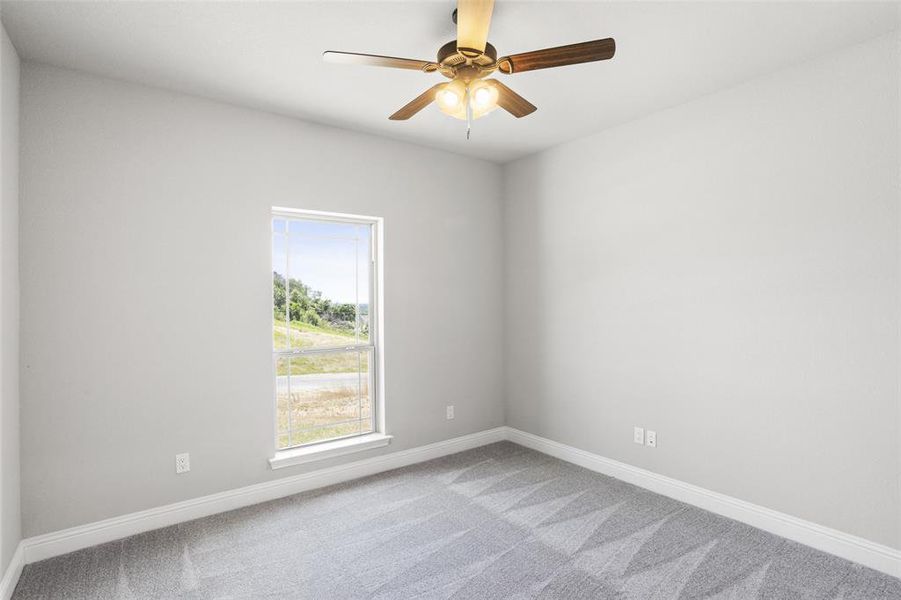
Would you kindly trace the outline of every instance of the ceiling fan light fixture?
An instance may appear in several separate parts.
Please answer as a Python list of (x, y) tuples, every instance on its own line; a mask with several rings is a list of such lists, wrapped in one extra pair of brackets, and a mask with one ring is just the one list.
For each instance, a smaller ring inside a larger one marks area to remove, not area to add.
[(436, 102), (440, 110), (446, 114), (457, 119), (467, 120), (467, 105), (471, 110), (470, 116), (473, 120), (483, 117), (498, 107), (498, 91), (495, 86), (486, 81), (475, 81), (468, 84), (458, 79), (444, 85), (436, 94)]
[(455, 80), (446, 84), (440, 88), (436, 95), (436, 101), (441, 111), (451, 116), (458, 118), (465, 118), (465, 101), (467, 90), (466, 85), (461, 80)]
[(460, 103), (459, 96), (452, 90), (444, 89), (439, 92), (438, 101), (443, 108), (450, 110), (457, 108)]
[(477, 89), (473, 95), (473, 99), (474, 107), (482, 108), (486, 107), (490, 104), (491, 98), (491, 93), (486, 87), (482, 87)]
[(499, 94), (497, 88), (488, 81), (480, 80), (470, 84), (469, 91), (470, 103), (473, 114), (473, 118), (478, 118), (487, 114), (497, 108)]

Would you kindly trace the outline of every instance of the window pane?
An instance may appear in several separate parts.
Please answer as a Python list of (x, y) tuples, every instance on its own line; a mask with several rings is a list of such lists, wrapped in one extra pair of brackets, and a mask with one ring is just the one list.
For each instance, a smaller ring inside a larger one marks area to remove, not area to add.
[(273, 273), (273, 349), (278, 350), (288, 349), (288, 330), (285, 325), (286, 317), (286, 282), (285, 278), (287, 271), (286, 236), (274, 232), (273, 237), (272, 263)]
[(273, 319), (273, 348), (275, 353), (277, 424), (276, 440), (279, 449), (373, 432), (375, 414), (371, 380), (372, 348), (348, 348), (371, 343), (371, 319), (376, 319), (372, 306), (373, 280), (373, 224), (275, 216), (272, 221)]
[(282, 448), (290, 445), (289, 437), (292, 426), (289, 409), (290, 397), (288, 389), (288, 380), (287, 375), (289, 363), (289, 358), (278, 358), (276, 361), (276, 396), (277, 418), (278, 448)]
[(288, 219), (288, 231), (292, 236), (313, 237), (338, 238), (346, 238), (353, 237), (355, 229), (361, 224), (336, 221), (326, 221), (302, 218)]
[[(370, 268), (370, 254), (369, 227), (355, 224), (292, 220), (288, 224), (287, 247), (287, 297), (290, 325), (282, 326), (290, 348), (299, 349), (342, 347), (358, 343), (360, 330), (367, 329)], [(365, 304), (365, 321), (360, 305)]]
[(371, 227), (367, 225), (359, 225), (357, 233), (357, 274), (358, 290), (355, 307), (357, 314), (357, 338), (360, 343), (368, 343), (369, 339), (370, 325), (369, 317), (370, 293), (372, 284), (371, 277)]
[(374, 414), (372, 408), (371, 384), (373, 383), (371, 378), (372, 368), (370, 363), (372, 355), (371, 351), (361, 352), (361, 362), (360, 405), (361, 419), (363, 420), (361, 433), (369, 433), (374, 431)]
[(340, 351), (279, 359), (277, 366), (277, 390), (284, 391), (284, 395), (278, 394), (279, 447), (292, 446), (374, 431), (370, 394), (370, 350)]

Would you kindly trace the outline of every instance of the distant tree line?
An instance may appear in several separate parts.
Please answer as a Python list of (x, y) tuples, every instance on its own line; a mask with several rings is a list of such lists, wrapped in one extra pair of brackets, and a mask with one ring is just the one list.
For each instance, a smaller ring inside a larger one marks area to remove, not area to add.
[[(285, 286), (285, 277), (273, 271), (273, 292), (274, 314), (277, 319), (284, 320), (286, 315), (286, 303), (289, 317), (291, 322), (301, 322), (316, 326), (329, 326), (334, 328), (354, 330), (356, 315), (355, 305), (350, 303), (335, 303), (324, 297), (320, 291), (313, 290), (298, 279), (290, 278), (287, 292)], [(363, 323), (364, 333), (368, 328), (365, 319)]]

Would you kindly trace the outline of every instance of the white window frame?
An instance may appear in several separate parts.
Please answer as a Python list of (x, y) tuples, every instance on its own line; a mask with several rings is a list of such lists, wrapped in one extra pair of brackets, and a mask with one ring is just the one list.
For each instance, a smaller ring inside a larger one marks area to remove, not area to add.
[[(373, 413), (373, 432), (311, 443), (282, 450), (278, 448), (276, 365), (279, 357), (313, 354), (323, 350), (272, 350), (273, 362), (272, 378), (273, 438), (274, 455), (269, 460), (271, 468), (276, 469), (388, 445), (393, 437), (386, 434), (383, 335), (383, 280), (382, 275), (383, 219), (379, 217), (279, 207), (272, 207), (270, 225), (277, 219), (297, 219), (365, 225), (371, 226), (371, 268), (369, 305), (369, 343), (349, 345), (342, 350), (371, 349), (370, 382), (371, 405)], [(271, 329), (275, 326), (271, 308), (272, 296), (270, 292)], [(270, 249), (274, 232), (270, 230)]]

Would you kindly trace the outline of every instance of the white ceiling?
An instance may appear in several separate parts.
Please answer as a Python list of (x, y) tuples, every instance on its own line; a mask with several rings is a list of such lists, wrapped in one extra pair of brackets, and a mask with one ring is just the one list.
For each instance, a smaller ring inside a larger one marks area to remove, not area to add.
[(500, 110), (474, 123), (472, 140), (465, 139), (465, 123), (444, 116), (433, 105), (407, 122), (390, 122), (387, 116), (442, 78), (439, 74), (323, 63), (323, 50), (344, 50), (432, 60), (439, 46), (454, 38), (453, 0), (421, 2), (2, 2), (2, 20), (22, 58), (195, 94), (319, 122), (383, 135), (497, 161), (504, 162), (692, 99), (809, 58), (889, 32), (899, 26), (898, 3), (828, 2), (515, 2), (498, 0), (489, 37), (501, 55), (606, 37), (615, 37), (618, 50), (614, 60), (499, 77), (538, 107), (537, 113), (518, 120)]

